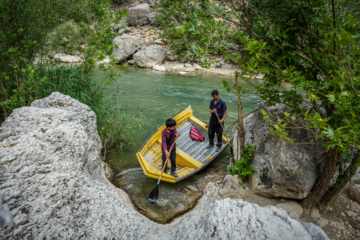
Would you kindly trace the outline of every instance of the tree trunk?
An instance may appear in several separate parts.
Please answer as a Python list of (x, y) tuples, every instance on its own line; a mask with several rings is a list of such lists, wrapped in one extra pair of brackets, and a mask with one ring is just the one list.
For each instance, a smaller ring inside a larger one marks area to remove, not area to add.
[(235, 78), (236, 92), (238, 103), (238, 124), (239, 130), (238, 132), (240, 140), (240, 146), (238, 150), (238, 156), (240, 156), (239, 159), (236, 159), (236, 161), (239, 160), (242, 156), (243, 152), (243, 148), (245, 145), (245, 135), (242, 110), (242, 105), (241, 100), (240, 91), (238, 83), (238, 72), (235, 73)]
[(312, 190), (310, 194), (303, 200), (303, 204), (304, 208), (311, 209), (315, 206), (315, 204), (319, 205), (321, 199), (327, 190), (336, 169), (337, 163), (337, 158), (338, 154), (336, 150), (332, 149), (328, 151), (327, 159), (323, 170), (320, 176)]
[(358, 167), (356, 166), (359, 156), (359, 151), (357, 151), (353, 158), (351, 163), (345, 171), (339, 176), (338, 177), (335, 184), (324, 194), (320, 201), (320, 205), (324, 206), (337, 194), (342, 190), (356, 172)]

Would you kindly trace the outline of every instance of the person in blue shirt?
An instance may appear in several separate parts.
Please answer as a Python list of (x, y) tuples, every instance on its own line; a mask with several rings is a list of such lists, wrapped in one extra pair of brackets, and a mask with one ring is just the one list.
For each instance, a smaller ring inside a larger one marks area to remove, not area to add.
[[(224, 125), (224, 121), (227, 115), (227, 107), (225, 101), (221, 100), (219, 96), (219, 91), (214, 89), (211, 93), (211, 94), (213, 98), (210, 102), (209, 112), (211, 113), (211, 117), (209, 123), (208, 138), (209, 136), (209, 144), (207, 147), (208, 149), (214, 147), (214, 140), (215, 132), (217, 135), (217, 150), (218, 152), (221, 148), (222, 144), (222, 134)], [(217, 112), (218, 118), (216, 115)]]

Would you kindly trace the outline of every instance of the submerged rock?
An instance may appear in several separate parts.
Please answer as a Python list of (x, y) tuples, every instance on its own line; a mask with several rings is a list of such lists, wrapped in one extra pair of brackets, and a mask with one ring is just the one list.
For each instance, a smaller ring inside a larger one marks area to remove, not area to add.
[[(100, 159), (101, 142), (97, 131), (95, 114), (89, 107), (69, 97), (59, 93), (53, 93), (48, 97), (34, 102), (31, 106), (15, 109), (0, 127), (0, 188), (4, 197), (4, 203), (8, 205), (14, 218), (14, 226), (0, 229), (1, 239), (148, 239), (294, 239), (328, 239), (324, 232), (317, 226), (299, 221), (296, 217), (280, 209), (269, 206), (264, 208), (239, 200), (213, 200), (207, 192), (195, 210), (177, 219), (172, 223), (167, 225), (156, 224), (134, 210), (126, 194), (111, 184), (104, 176), (104, 164)], [(232, 186), (237, 182), (230, 181), (225, 185)]]

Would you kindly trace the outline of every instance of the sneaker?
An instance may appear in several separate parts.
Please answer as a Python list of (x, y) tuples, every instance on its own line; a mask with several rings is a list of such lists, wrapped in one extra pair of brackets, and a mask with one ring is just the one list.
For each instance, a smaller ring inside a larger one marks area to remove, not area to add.
[(206, 149), (210, 149), (210, 148), (214, 147), (214, 145), (210, 145), (210, 143), (206, 148)]
[(221, 149), (221, 145), (219, 146), (218, 144), (217, 147), (216, 151), (220, 151)]
[(169, 172), (169, 168), (165, 168), (164, 170), (164, 174), (165, 172), (166, 174)]
[(178, 174), (177, 176), (176, 172), (171, 172), (171, 176), (176, 177), (174, 178), (178, 178)]

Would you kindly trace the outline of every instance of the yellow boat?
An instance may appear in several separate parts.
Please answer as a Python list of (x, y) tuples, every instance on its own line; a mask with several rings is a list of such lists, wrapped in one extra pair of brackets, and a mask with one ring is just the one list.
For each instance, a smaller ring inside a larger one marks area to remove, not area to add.
[[(227, 139), (224, 135), (222, 147), (218, 152), (216, 147), (208, 149), (206, 148), (209, 143), (208, 140), (208, 126), (193, 116), (193, 111), (190, 105), (171, 118), (177, 121), (176, 130), (181, 133), (176, 142), (176, 171), (178, 178), (173, 177), (169, 174), (164, 173), (162, 176), (161, 181), (176, 183), (188, 177), (205, 168), (209, 164), (223, 151), (227, 148), (232, 141), (232, 139)], [(145, 175), (151, 178), (158, 179), (161, 173), (162, 158), (161, 143), (162, 132), (165, 128), (165, 124), (162, 124), (147, 138), (136, 154), (138, 160)], [(190, 128), (191, 126), (195, 127), (205, 139), (203, 142), (195, 141), (190, 138)]]

